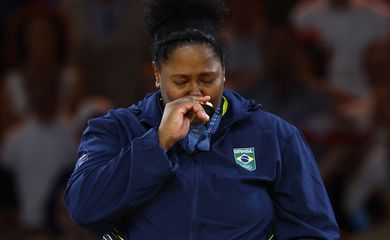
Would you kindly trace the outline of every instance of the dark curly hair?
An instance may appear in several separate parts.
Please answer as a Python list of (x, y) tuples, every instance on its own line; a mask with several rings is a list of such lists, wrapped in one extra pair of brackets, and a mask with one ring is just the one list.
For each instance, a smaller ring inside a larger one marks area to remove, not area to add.
[(222, 0), (150, 0), (146, 2), (146, 14), (145, 21), (146, 27), (152, 39), (152, 46), (151, 51), (152, 59), (159, 68), (161, 61), (167, 60), (170, 52), (177, 47), (193, 43), (203, 43), (209, 45), (214, 51), (219, 59), (224, 63), (225, 53), (224, 44), (218, 32), (221, 24), (222, 24), (227, 11)]

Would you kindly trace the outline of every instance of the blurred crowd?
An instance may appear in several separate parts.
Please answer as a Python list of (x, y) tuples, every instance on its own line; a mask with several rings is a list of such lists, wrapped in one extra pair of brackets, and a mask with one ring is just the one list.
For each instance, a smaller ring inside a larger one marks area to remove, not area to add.
[[(295, 0), (283, 1), (261, 0), (225, 0), (230, 12), (221, 32), (225, 39), (228, 51), (226, 58), (226, 86), (260, 103), (264, 109), (285, 118), (303, 131), (315, 155), (342, 232), (342, 239), (388, 239), (390, 233), (390, 0)], [(0, 239), (97, 239), (94, 235), (74, 225), (63, 207), (63, 193), (68, 177), (74, 166), (78, 142), (88, 119), (102, 115), (111, 108), (129, 106), (154, 89), (154, 76), (149, 56), (148, 39), (144, 30), (142, 1), (116, 0), (16, 0), (0, 2), (0, 183), (3, 196), (0, 200)]]

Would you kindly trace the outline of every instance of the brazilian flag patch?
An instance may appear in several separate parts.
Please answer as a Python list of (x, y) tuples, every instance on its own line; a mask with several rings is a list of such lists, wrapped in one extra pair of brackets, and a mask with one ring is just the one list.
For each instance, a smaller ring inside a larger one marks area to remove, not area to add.
[(249, 171), (253, 171), (256, 169), (255, 152), (253, 147), (248, 147), (250, 148), (233, 148), (234, 155), (235, 161), (238, 165)]

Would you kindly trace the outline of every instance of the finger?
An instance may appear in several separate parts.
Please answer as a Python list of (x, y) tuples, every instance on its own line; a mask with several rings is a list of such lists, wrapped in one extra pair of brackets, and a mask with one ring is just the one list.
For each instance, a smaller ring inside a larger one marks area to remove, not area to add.
[(187, 96), (180, 98), (173, 101), (174, 102), (179, 103), (196, 102), (206, 102), (210, 101), (211, 97), (209, 96)]
[(211, 100), (211, 97), (209, 96), (188, 96), (190, 97), (194, 100), (198, 102), (207, 102)]
[(209, 116), (207, 114), (204, 109), (199, 102), (196, 102), (193, 106), (192, 111), (196, 117), (197, 118), (201, 121), (206, 122), (209, 120)]
[(187, 96), (182, 98), (181, 98), (174, 101), (170, 103), (167, 103), (172, 106), (170, 107), (176, 108), (187, 119), (191, 122), (195, 120), (203, 122), (207, 122), (209, 119), (209, 117), (202, 106), (201, 107), (201, 103), (207, 102), (210, 100), (210, 96)]
[(202, 122), (206, 122), (209, 120), (209, 116), (207, 114), (204, 110), (204, 109), (198, 101), (192, 100), (194, 101), (189, 101), (184, 103), (181, 107), (180, 109), (186, 119), (187, 118), (190, 122), (197, 121)]

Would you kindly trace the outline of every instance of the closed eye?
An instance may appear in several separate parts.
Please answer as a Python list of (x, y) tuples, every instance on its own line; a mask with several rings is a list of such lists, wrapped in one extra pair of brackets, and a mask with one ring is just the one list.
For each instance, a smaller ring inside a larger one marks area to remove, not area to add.
[(211, 85), (218, 77), (218, 73), (216, 72), (204, 72), (200, 74), (199, 77), (200, 82), (206, 85)]
[(183, 85), (187, 84), (188, 81), (174, 81), (174, 84), (178, 86), (185, 86)]
[(201, 80), (202, 83), (207, 84), (212, 84), (213, 83), (215, 79), (214, 78), (212, 79), (207, 79)]

